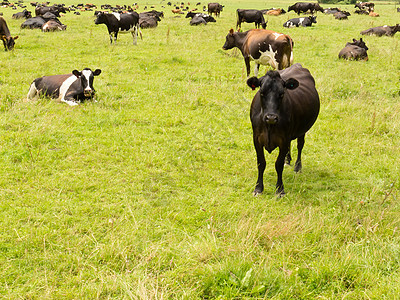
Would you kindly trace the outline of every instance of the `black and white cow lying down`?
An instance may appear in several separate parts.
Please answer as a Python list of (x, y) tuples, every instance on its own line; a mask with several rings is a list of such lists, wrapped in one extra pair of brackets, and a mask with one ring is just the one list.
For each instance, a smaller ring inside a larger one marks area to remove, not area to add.
[(31, 85), (27, 97), (29, 99), (35, 99), (37, 96), (42, 95), (53, 98), (57, 98), (61, 101), (73, 106), (87, 99), (91, 99), (95, 93), (95, 89), (93, 87), (94, 76), (100, 75), (101, 69), (97, 69), (93, 72), (90, 68), (86, 68), (81, 71), (73, 70), (71, 74), (45, 76), (35, 79)]
[(301, 26), (304, 27), (308, 27), (312, 26), (312, 23), (317, 23), (316, 18), (316, 16), (308, 16), (310, 17), (294, 18), (287, 21), (282, 25), (285, 27), (297, 27)]

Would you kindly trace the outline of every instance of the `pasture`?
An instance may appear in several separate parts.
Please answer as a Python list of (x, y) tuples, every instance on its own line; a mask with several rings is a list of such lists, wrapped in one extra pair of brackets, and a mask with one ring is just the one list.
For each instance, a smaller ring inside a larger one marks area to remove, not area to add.
[[(249, 110), (254, 93), (247, 85), (243, 58), (237, 50), (222, 51), (228, 30), (236, 25), (236, 8), (286, 8), (295, 1), (274, 2), (233, 0), (224, 2), (225, 8), (216, 22), (200, 27), (189, 26), (189, 20), (172, 14), (169, 6), (162, 10), (160, 2), (139, 2), (141, 13), (144, 5), (153, 4), (166, 15), (157, 28), (142, 30), (143, 38), (133, 47), (131, 35), (119, 35), (117, 45), (110, 45), (106, 26), (94, 24), (93, 12), (84, 12), (79, 16), (68, 13), (60, 19), (67, 27), (67, 31), (44, 33), (39, 30), (20, 30), (21, 20), (10, 19), (14, 10), (0, 7), (12, 35), (20, 35), (13, 52), (0, 51), (0, 298), (9, 299), (363, 299), (396, 299), (400, 293), (400, 207), (399, 203), (400, 111), (400, 32), (393, 37), (363, 37), (368, 47), (369, 62), (338, 60), (338, 52), (362, 30), (372, 27), (400, 23), (394, 2), (376, 2), (375, 11), (381, 13), (379, 19), (352, 14), (347, 21), (335, 20), (332, 15), (317, 14), (317, 23), (310, 28), (283, 28), (282, 23), (298, 15), (292, 12), (268, 19), (267, 28), (290, 35), (294, 41), (294, 60), (310, 70), (315, 79), (321, 102), (320, 115), (305, 139), (302, 173), (294, 174), (292, 166), (286, 166), (283, 174), (286, 196), (278, 199), (274, 194), (276, 175), (274, 164), (278, 151), (266, 155), (267, 164), (264, 176), (265, 193), (257, 197), (252, 196), (257, 177), (256, 155), (253, 146)], [(94, 82), (97, 102), (88, 102), (74, 107), (45, 98), (27, 102), (26, 95), (33, 79), (45, 75), (63, 74), (86, 67), (103, 70)], [(353, 5), (331, 5), (354, 12)], [(242, 24), (243, 30), (253, 29), (253, 24)], [(261, 65), (259, 77), (265, 73), (266, 67)], [(109, 4), (132, 4), (111, 0)], [(66, 0), (66, 5), (79, 3)]]

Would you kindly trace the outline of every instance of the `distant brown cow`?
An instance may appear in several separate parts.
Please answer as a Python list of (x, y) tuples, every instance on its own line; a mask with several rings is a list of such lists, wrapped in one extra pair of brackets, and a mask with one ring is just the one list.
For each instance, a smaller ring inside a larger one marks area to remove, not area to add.
[(378, 13), (371, 11), (370, 13), (369, 11), (369, 16), (374, 17), (379, 17), (380, 16), (379, 13)]
[(244, 58), (248, 77), (250, 73), (250, 60), (255, 60), (255, 76), (257, 76), (260, 64), (265, 65), (270, 65), (272, 68), (281, 70), (290, 66), (293, 62), (293, 42), (290, 36), (269, 30), (261, 29), (254, 29), (244, 32), (234, 32), (232, 28), (226, 37), (226, 41), (222, 48), (225, 50), (231, 49), (235, 47), (239, 48)]
[(218, 17), (220, 16), (220, 12), (223, 10), (223, 6), (221, 4), (217, 3), (208, 3), (208, 14), (212, 15), (213, 12), (217, 18), (218, 15)]
[(279, 9), (276, 9), (269, 10), (264, 14), (272, 16), (277, 16), (282, 14), (282, 9), (278, 8)]
[(59, 24), (57, 21), (53, 20), (48, 20), (42, 27), (42, 31), (45, 32), (58, 31), (62, 31), (66, 30), (67, 25)]

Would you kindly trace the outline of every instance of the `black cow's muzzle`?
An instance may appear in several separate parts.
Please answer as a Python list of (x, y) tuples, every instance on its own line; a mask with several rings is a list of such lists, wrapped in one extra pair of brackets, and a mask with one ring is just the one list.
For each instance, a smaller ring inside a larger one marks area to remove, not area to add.
[(273, 125), (277, 123), (278, 121), (278, 116), (275, 114), (269, 114), (265, 115), (264, 119), (265, 123), (269, 125)]

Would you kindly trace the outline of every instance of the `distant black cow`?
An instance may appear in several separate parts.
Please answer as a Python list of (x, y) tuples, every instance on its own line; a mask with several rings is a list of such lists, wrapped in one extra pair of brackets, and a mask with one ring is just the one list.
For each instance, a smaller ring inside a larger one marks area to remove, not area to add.
[(63, 25), (59, 19), (52, 13), (48, 12), (43, 15), (44, 16), (39, 16), (31, 18), (28, 19), (21, 24), (21, 28), (26, 29), (41, 29), (45, 23), (51, 20), (52, 20), (56, 22), (61, 25)]
[(32, 16), (31, 12), (25, 9), (21, 12), (19, 12), (17, 13), (12, 15), (12, 18), (15, 19), (21, 19), (23, 18), (27, 19), (32, 17)]
[(261, 11), (253, 9), (237, 9), (237, 23), (236, 28), (241, 28), (241, 24), (244, 22), (249, 23), (255, 23), (255, 28), (260, 28), (260, 26), (264, 29), (266, 28), (267, 24), (265, 21), (263, 14)]
[(161, 11), (152, 10), (150, 11), (143, 12), (139, 14), (139, 18), (143, 17), (144, 18), (146, 16), (155, 16), (161, 19), (162, 18), (164, 18), (164, 13)]
[(345, 47), (341, 50), (338, 56), (343, 59), (350, 60), (368, 60), (368, 57), (367, 52), (368, 48), (362, 38), (359, 40), (353, 39), (353, 42), (346, 43)]
[(393, 37), (396, 32), (400, 31), (400, 24), (396, 24), (395, 26), (387, 26), (389, 25), (380, 26), (361, 31), (361, 34), (364, 35), (388, 36)]
[(318, 11), (322, 12), (324, 11), (322, 7), (317, 3), (302, 2), (298, 2), (288, 8), (288, 12), (292, 10), (298, 14), (308, 12), (308, 11), (312, 14), (315, 12), (313, 11)]
[(18, 36), (12, 37), (10, 33), (9, 29), (6, 22), (4, 18), (0, 16), (0, 38), (2, 39), (5, 50), (5, 51), (12, 50), (13, 50), (15, 44), (15, 40), (18, 39)]
[(259, 29), (253, 29), (246, 32), (234, 32), (232, 28), (226, 37), (226, 41), (222, 48), (225, 50), (231, 49), (235, 47), (239, 48), (244, 58), (248, 77), (250, 73), (250, 60), (254, 60), (256, 65), (255, 68), (255, 76), (258, 76), (259, 65), (269, 65), (275, 69), (282, 69), (291, 65), (293, 61), (293, 42), (290, 36), (269, 30)]
[(221, 4), (217, 3), (208, 3), (208, 14), (212, 15), (214, 13), (216, 17), (218, 17), (220, 16), (220, 12), (223, 10), (223, 6)]
[(35, 9), (35, 15), (37, 16), (41, 16), (48, 12), (55, 14), (58, 17), (60, 17), (60, 13), (66, 13), (65, 7), (61, 5), (57, 5), (55, 4), (52, 6), (37, 6)]
[(347, 20), (349, 15), (351, 14), (341, 11), (339, 12), (338, 12), (334, 14), (333, 15), (335, 19), (342, 20)]
[(297, 27), (301, 26), (304, 27), (308, 27), (312, 26), (312, 23), (317, 23), (316, 18), (316, 16), (308, 16), (310, 17), (298, 18), (294, 18), (287, 21), (282, 25), (285, 27)]
[(361, 10), (359, 9), (354, 11), (355, 14), (364, 15), (368, 15), (369, 13), (369, 12), (365, 10)]
[(147, 28), (154, 28), (158, 26), (158, 22), (162, 20), (157, 16), (155, 15), (143, 15), (139, 14), (139, 24), (140, 28), (144, 29)]
[(117, 13), (113, 13), (107, 14), (109, 13), (100, 12), (97, 16), (95, 23), (96, 25), (101, 24), (106, 24), (109, 33), (111, 45), (113, 41), (113, 35), (114, 37), (114, 43), (116, 43), (118, 32), (125, 33), (131, 33), (133, 38), (133, 44), (136, 45), (137, 43), (137, 39), (138, 31), (141, 35), (139, 24), (139, 14), (135, 12), (126, 13), (122, 14)]
[(318, 117), (320, 105), (318, 92), (315, 87), (315, 81), (309, 71), (297, 63), (287, 69), (279, 71), (268, 71), (266, 75), (260, 78), (254, 77), (248, 79), (247, 84), (253, 89), (260, 88), (254, 97), (251, 106), (250, 115), (253, 131), (253, 140), (257, 156), (258, 174), (257, 184), (252, 195), (256, 195), (262, 193), (264, 189), (263, 179), (263, 175), (266, 165), (264, 151), (264, 147), (270, 154), (275, 148), (279, 147), (279, 154), (275, 163), (275, 168), (277, 173), (276, 194), (282, 196), (285, 194), (282, 176), (285, 160), (290, 163), (290, 145), (292, 140), (297, 139), (297, 147), (298, 151), (297, 158), (294, 168), (294, 172), (299, 172), (302, 168), (301, 155), (305, 140), (305, 134), (313, 125)]
[(93, 72), (90, 68), (85, 68), (80, 72), (77, 70), (73, 70), (71, 74), (47, 76), (41, 77), (34, 80), (31, 85), (27, 97), (29, 99), (33, 99), (40, 95), (44, 95), (53, 98), (57, 98), (71, 106), (74, 106), (83, 101), (92, 98), (95, 92), (93, 86), (94, 76), (100, 75), (101, 69), (97, 69)]

